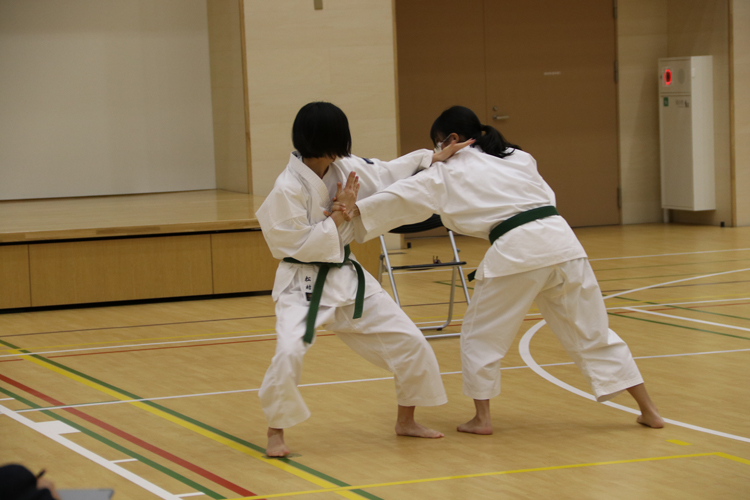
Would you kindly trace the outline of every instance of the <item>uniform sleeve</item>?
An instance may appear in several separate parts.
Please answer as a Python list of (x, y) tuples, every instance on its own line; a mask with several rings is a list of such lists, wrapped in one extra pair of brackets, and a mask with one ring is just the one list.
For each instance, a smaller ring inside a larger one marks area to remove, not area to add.
[(354, 219), (356, 241), (362, 243), (402, 225), (417, 223), (425, 220), (435, 213), (440, 213), (440, 209), (446, 197), (445, 185), (440, 167), (435, 166), (409, 178), (398, 181), (382, 191), (356, 202), (361, 216)]
[(410, 177), (420, 170), (431, 167), (433, 151), (421, 149), (387, 162), (375, 159), (367, 159), (355, 157), (343, 158), (339, 160), (345, 167), (347, 171), (355, 171), (359, 177), (360, 187), (358, 199), (363, 199), (389, 186), (395, 182)]
[(304, 262), (342, 262), (344, 258), (344, 246), (335, 223), (331, 218), (327, 218), (317, 223), (309, 223), (306, 209), (299, 199), (284, 193), (272, 192), (257, 212), (257, 216), (265, 239), (275, 259), (282, 259), (288, 257)]

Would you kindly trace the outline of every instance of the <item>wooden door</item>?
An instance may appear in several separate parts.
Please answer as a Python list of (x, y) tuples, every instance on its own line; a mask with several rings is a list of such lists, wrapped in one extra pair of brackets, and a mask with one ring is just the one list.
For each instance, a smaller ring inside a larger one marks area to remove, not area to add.
[(618, 190), (619, 178), (616, 83), (615, 78), (615, 23), (611, 2), (600, 0), (484, 0), (485, 45), (487, 76), (487, 110), (491, 122), (508, 140), (519, 145), (536, 158), (539, 171), (555, 191), (560, 212), (572, 226), (619, 224)]
[[(618, 194), (619, 176), (616, 85), (614, 80), (615, 46), (615, 24), (611, 2), (604, 0), (466, 0), (458, 4), (445, 0), (395, 0), (397, 42), (400, 134), (400, 147), (402, 154), (421, 147), (433, 147), (428, 137), (431, 124), (441, 111), (455, 104), (465, 105), (475, 111), (482, 122), (491, 124), (537, 159), (539, 170), (556, 192), (559, 209), (572, 226), (620, 224)], [(494, 120), (493, 116), (509, 118)]]
[(395, 4), (398, 83), (400, 153), (404, 154), (419, 148), (433, 148), (429, 133), (432, 124), (442, 111), (454, 105), (463, 105), (475, 111), (481, 120), (486, 120), (486, 95), (485, 48), (483, 16), (483, 0), (464, 0), (458, 4), (448, 0), (396, 0)]

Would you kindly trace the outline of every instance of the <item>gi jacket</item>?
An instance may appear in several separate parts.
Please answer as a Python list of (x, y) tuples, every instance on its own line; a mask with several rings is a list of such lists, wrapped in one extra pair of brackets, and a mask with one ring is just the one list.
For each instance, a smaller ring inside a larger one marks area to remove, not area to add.
[[(256, 213), (265, 239), (275, 259), (290, 257), (302, 262), (322, 262), (341, 263), (344, 258), (344, 248), (354, 237), (354, 222), (346, 222), (338, 228), (333, 220), (323, 214), (323, 210), (330, 210), (332, 203), (328, 189), (322, 179), (303, 163), (294, 151), (286, 168), (276, 180), (273, 189)], [(432, 150), (419, 150), (389, 162), (352, 156), (348, 158), (340, 158), (331, 164), (330, 171), (343, 185), (351, 171), (355, 171), (359, 177), (360, 187), (358, 198), (363, 199), (401, 179), (408, 178), (419, 170), (429, 167), (432, 159)], [(282, 261), (277, 270), (272, 296), (275, 302), (283, 292), (310, 292), (317, 276), (318, 266), (288, 263)], [(340, 268), (332, 268), (328, 274), (321, 302), (325, 306), (341, 306), (353, 303), (356, 295), (357, 277), (353, 266), (347, 265)], [(380, 284), (366, 271), (366, 298), (382, 289)]]
[[(357, 241), (365, 241), (401, 225), (422, 221), (434, 213), (440, 214), (444, 225), (455, 232), (487, 240), (493, 227), (516, 214), (535, 208), (556, 204), (554, 192), (538, 173), (534, 157), (517, 149), (512, 155), (502, 159), (484, 153), (478, 147), (466, 147), (445, 162), (440, 162), (408, 179), (402, 180), (386, 188), (382, 192), (356, 203), (362, 216), (355, 219)], [(476, 279), (497, 277), (528, 271), (584, 257), (586, 253), (566, 221), (561, 216), (553, 216), (531, 222), (513, 229), (494, 242), (477, 269)]]

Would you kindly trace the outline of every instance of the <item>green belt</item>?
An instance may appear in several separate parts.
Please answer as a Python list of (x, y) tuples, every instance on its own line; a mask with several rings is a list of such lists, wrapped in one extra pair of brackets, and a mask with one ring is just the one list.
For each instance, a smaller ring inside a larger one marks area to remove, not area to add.
[(357, 273), (358, 282), (353, 319), (359, 319), (362, 315), (364, 302), (365, 286), (365, 275), (362, 267), (357, 261), (350, 259), (350, 247), (346, 244), (344, 260), (340, 263), (316, 262), (302, 262), (292, 258), (283, 258), (284, 262), (299, 264), (310, 264), (320, 266), (316, 280), (313, 289), (310, 301), (310, 305), (307, 317), (306, 330), (303, 340), (306, 344), (311, 344), (314, 337), (315, 329), (315, 323), (319, 308), (323, 290), (327, 275), (331, 268), (342, 268), (345, 264), (350, 263), (354, 266)]
[[(510, 230), (530, 222), (540, 219), (559, 214), (554, 206), (545, 206), (533, 209), (515, 215), (495, 226), (491, 231), (489, 237), (491, 245), (499, 238)], [(468, 274), (469, 281), (474, 281), (476, 270)]]

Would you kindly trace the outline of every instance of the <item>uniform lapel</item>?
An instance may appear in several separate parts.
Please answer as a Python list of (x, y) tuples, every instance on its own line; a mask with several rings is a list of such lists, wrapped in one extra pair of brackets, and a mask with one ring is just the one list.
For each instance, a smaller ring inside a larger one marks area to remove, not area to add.
[(292, 152), (290, 159), (288, 168), (291, 170), (307, 184), (316, 199), (314, 199), (314, 205), (327, 208), (330, 202), (328, 190), (323, 181)]

